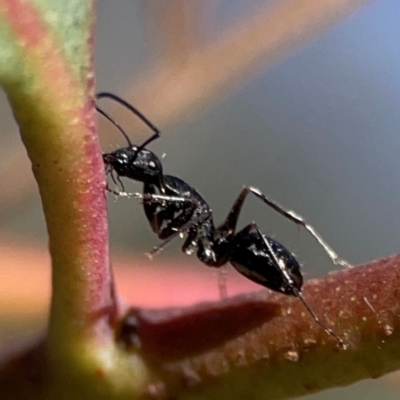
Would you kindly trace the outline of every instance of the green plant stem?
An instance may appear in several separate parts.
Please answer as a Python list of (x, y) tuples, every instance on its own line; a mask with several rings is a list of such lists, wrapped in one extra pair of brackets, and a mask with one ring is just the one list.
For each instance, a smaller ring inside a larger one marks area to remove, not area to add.
[[(90, 0), (83, 3), (71, 2), (70, 16), (78, 26), (75, 43), (60, 42), (58, 35), (62, 34), (62, 20), (65, 16), (63, 6), (60, 2), (59, 24), (55, 29), (46, 22), (52, 10), (46, 8), (46, 2), (41, 2), (36, 6), (23, 0), (1, 0), (0, 13), (7, 24), (15, 63), (20, 67), (2, 77), (28, 153), (39, 188), (48, 230), (53, 272), (52, 279), (53, 292), (49, 328), (49, 342), (60, 348), (69, 347), (64, 344), (91, 337), (103, 341), (110, 331), (108, 324), (115, 306), (112, 294), (112, 279), (108, 258), (108, 235), (106, 213), (105, 183), (100, 148), (96, 133), (93, 95), (94, 87), (92, 57), (93, 4)], [(75, 61), (68, 58), (71, 47), (81, 58)]]

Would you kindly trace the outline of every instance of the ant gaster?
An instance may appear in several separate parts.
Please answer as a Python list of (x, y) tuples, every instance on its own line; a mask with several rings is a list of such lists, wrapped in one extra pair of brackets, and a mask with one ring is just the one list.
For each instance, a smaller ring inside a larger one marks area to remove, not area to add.
[(96, 99), (109, 98), (124, 106), (140, 118), (155, 133), (140, 146), (133, 145), (122, 127), (96, 104), (96, 109), (118, 128), (128, 142), (128, 146), (103, 155), (106, 171), (112, 178), (115, 184), (117, 179), (124, 190), (120, 177), (125, 177), (144, 183), (143, 193), (129, 193), (111, 190), (107, 187), (108, 191), (116, 195), (141, 198), (146, 216), (154, 232), (163, 242), (152, 250), (153, 254), (163, 249), (165, 245), (180, 234), (187, 233), (187, 237), (182, 247), (183, 253), (192, 254), (196, 249), (199, 260), (210, 267), (222, 267), (228, 262), (240, 273), (249, 279), (276, 292), (296, 297), (301, 301), (312, 317), (327, 333), (335, 338), (342, 344), (342, 340), (329, 328), (322, 323), (305, 301), (301, 293), (303, 279), (299, 264), (292, 254), (278, 242), (264, 235), (255, 223), (251, 223), (236, 233), (237, 222), (245, 199), (250, 192), (285, 217), (308, 231), (323, 248), (334, 264), (348, 266), (323, 240), (310, 225), (292, 211), (288, 211), (253, 187), (244, 187), (230, 210), (224, 223), (216, 229), (213, 221), (212, 212), (208, 204), (196, 190), (177, 177), (163, 174), (162, 163), (156, 155), (144, 147), (160, 136), (160, 132), (146, 117), (130, 104), (112, 93), (103, 92), (96, 95)]

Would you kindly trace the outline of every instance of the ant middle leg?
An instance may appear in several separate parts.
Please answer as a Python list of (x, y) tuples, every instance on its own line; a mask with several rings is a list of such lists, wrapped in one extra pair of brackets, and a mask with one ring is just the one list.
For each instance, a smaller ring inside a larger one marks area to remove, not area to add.
[(193, 246), (192, 245), (195, 240), (196, 242), (197, 229), (192, 229), (198, 224), (202, 224), (204, 220), (210, 217), (210, 210), (204, 210), (196, 216), (190, 215), (190, 219), (188, 214), (183, 214), (178, 217), (174, 220), (171, 221), (175, 224), (170, 224), (169, 228), (169, 233), (168, 237), (158, 245), (156, 246), (147, 254), (151, 257), (157, 254), (162, 251), (165, 247), (169, 243), (178, 236), (188, 231), (189, 235), (182, 247), (182, 251), (186, 254), (191, 254)]
[(223, 265), (218, 268), (218, 289), (220, 296), (221, 299), (225, 299), (228, 298), (227, 285), (227, 275), (228, 271), (226, 265)]

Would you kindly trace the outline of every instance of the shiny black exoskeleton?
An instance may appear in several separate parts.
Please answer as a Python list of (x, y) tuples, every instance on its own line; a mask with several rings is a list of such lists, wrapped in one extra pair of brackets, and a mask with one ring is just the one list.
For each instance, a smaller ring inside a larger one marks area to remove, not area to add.
[(103, 92), (95, 96), (98, 100), (106, 97), (112, 99), (128, 108), (153, 130), (154, 134), (140, 146), (133, 146), (124, 130), (107, 114), (96, 105), (97, 110), (116, 126), (128, 141), (128, 146), (103, 155), (106, 171), (116, 184), (116, 178), (123, 187), (119, 178), (124, 177), (144, 183), (143, 193), (130, 193), (108, 190), (117, 195), (141, 198), (146, 216), (152, 229), (163, 242), (152, 250), (153, 255), (178, 235), (187, 233), (187, 237), (182, 247), (185, 253), (190, 254), (196, 251), (198, 259), (208, 266), (221, 267), (229, 262), (237, 271), (249, 279), (272, 290), (299, 298), (317, 323), (329, 334), (341, 341), (334, 333), (322, 323), (309, 307), (301, 295), (303, 280), (299, 264), (292, 254), (278, 242), (262, 234), (257, 225), (252, 223), (236, 233), (236, 226), (245, 198), (251, 193), (284, 216), (307, 230), (322, 246), (334, 263), (345, 265), (315, 231), (300, 217), (291, 211), (287, 211), (252, 186), (243, 188), (223, 224), (216, 229), (213, 221), (212, 212), (208, 204), (194, 188), (175, 176), (164, 175), (161, 160), (145, 146), (160, 136), (159, 130), (153, 125), (134, 107), (114, 94)]

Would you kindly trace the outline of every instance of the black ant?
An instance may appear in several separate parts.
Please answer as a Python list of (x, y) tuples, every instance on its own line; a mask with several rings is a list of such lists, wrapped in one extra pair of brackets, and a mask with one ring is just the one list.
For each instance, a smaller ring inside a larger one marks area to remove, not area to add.
[(229, 261), (237, 271), (252, 281), (279, 293), (296, 297), (301, 301), (312, 317), (327, 333), (343, 344), (342, 340), (330, 329), (322, 323), (310, 308), (302, 296), (301, 291), (303, 280), (299, 264), (292, 254), (278, 242), (264, 235), (255, 223), (251, 223), (236, 233), (237, 222), (245, 199), (250, 192), (285, 217), (308, 231), (323, 248), (334, 264), (348, 266), (323, 240), (310, 225), (292, 211), (288, 211), (253, 187), (243, 188), (222, 225), (215, 229), (212, 212), (208, 204), (196, 190), (177, 177), (163, 174), (162, 163), (156, 155), (144, 147), (160, 136), (160, 132), (146, 117), (130, 104), (112, 93), (103, 92), (96, 95), (96, 99), (109, 98), (123, 105), (141, 119), (153, 132), (155, 133), (140, 146), (133, 145), (124, 130), (110, 116), (97, 106), (97, 110), (118, 128), (128, 142), (128, 146), (103, 155), (106, 171), (117, 185), (116, 178), (124, 189), (120, 176), (144, 183), (143, 193), (129, 193), (111, 190), (107, 187), (108, 191), (116, 195), (141, 198), (146, 216), (152, 229), (163, 242), (152, 250), (152, 254), (156, 253), (177, 236), (186, 233), (187, 237), (182, 247), (184, 253), (190, 254), (197, 250), (197, 256), (205, 265), (213, 267), (222, 267)]

